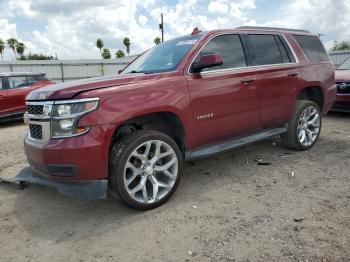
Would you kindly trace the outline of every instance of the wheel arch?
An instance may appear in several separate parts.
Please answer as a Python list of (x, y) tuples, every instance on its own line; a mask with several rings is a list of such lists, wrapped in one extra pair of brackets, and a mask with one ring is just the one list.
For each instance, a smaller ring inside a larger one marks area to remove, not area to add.
[(137, 130), (152, 130), (160, 132), (165, 134), (172, 138), (175, 141), (184, 157), (186, 150), (186, 134), (183, 122), (178, 114), (170, 111), (158, 111), (160, 112), (155, 112), (137, 115), (129, 118), (118, 125), (118, 126), (115, 130), (112, 138), (111, 145), (116, 141), (122, 138), (124, 135)]
[(319, 86), (307, 86), (300, 90), (297, 96), (297, 100), (309, 100), (315, 102), (319, 107), (321, 111), (323, 110), (324, 102), (324, 96), (323, 89)]

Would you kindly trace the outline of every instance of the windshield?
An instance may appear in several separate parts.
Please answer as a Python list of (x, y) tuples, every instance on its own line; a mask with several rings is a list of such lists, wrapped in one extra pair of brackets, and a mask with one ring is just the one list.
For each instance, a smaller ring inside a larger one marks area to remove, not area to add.
[(138, 58), (125, 69), (121, 74), (136, 73), (149, 73), (166, 72), (175, 70), (182, 60), (191, 49), (201, 36), (195, 35), (197, 36), (190, 36), (176, 39), (164, 42), (151, 49), (147, 51)]
[(343, 62), (337, 69), (338, 70), (350, 70), (350, 58), (349, 58)]

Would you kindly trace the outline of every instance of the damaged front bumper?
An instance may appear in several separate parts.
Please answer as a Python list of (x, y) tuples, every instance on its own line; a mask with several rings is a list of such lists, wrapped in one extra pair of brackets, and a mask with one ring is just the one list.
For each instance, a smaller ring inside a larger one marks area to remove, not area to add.
[(106, 199), (107, 193), (107, 188), (108, 180), (49, 180), (39, 176), (31, 167), (26, 167), (20, 171), (16, 177), (7, 179), (0, 179), (6, 182), (10, 182), (22, 184), (24, 183), (41, 185), (56, 189), (58, 192), (68, 196), (74, 197), (82, 199), (90, 199), (88, 200), (97, 199)]

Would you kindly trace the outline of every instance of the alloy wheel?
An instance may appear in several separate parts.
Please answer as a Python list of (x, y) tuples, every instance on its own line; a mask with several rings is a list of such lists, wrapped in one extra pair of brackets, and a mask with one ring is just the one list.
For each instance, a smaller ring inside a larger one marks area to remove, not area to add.
[(126, 190), (130, 197), (139, 202), (145, 204), (157, 202), (166, 196), (170, 192), (174, 185), (178, 174), (178, 160), (175, 152), (169, 144), (159, 140), (150, 140), (152, 141), (147, 141), (138, 146), (129, 156), (124, 169), (124, 185)]
[(320, 130), (320, 115), (318, 110), (313, 106), (307, 106), (302, 112), (299, 119), (298, 124), (298, 138), (300, 143), (305, 146), (309, 146), (313, 144), (316, 140), (319, 134)]

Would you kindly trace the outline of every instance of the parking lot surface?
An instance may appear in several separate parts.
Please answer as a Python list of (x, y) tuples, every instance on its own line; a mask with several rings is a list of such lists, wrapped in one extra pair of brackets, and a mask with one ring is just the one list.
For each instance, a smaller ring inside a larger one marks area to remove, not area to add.
[[(350, 114), (331, 114), (324, 117), (323, 128), (319, 141), (310, 151), (301, 152), (289, 150), (282, 146), (278, 138), (272, 139), (213, 157), (186, 163), (184, 176), (177, 191), (167, 204), (149, 212), (140, 212), (127, 208), (119, 200), (84, 201), (60, 195), (54, 190), (33, 185), (21, 191), (16, 186), (0, 183), (0, 261), (269, 261), (273, 260), (292, 261), (343, 261), (350, 258)], [(27, 165), (23, 150), (23, 139), (27, 128), (19, 122), (0, 125), (0, 177), (12, 177)], [(271, 165), (257, 165), (259, 159), (269, 162)]]

